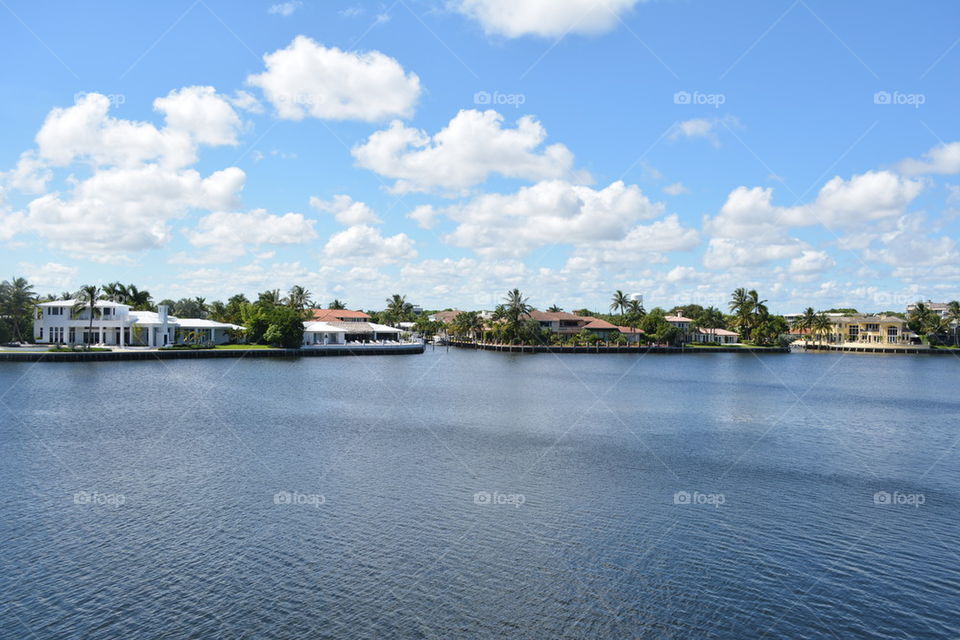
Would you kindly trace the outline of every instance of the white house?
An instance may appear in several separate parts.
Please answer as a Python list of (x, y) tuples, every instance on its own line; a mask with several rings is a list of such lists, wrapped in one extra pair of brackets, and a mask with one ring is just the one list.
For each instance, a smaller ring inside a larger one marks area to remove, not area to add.
[(335, 344), (345, 344), (346, 340), (346, 329), (327, 322), (312, 321), (306, 321), (304, 325), (303, 345), (308, 347), (311, 346)]
[(733, 344), (739, 343), (739, 335), (735, 332), (720, 328), (710, 329), (698, 328), (691, 336), (692, 341), (698, 343)]
[(34, 341), (39, 344), (100, 344), (120, 347), (135, 346), (160, 347), (190, 341), (220, 344), (230, 341), (230, 331), (243, 329), (240, 326), (203, 319), (182, 319), (169, 315), (166, 305), (160, 305), (157, 312), (131, 310), (131, 306), (104, 300), (96, 301), (91, 333), (90, 311), (88, 306), (74, 314), (78, 300), (63, 300), (36, 304), (37, 316), (34, 325)]

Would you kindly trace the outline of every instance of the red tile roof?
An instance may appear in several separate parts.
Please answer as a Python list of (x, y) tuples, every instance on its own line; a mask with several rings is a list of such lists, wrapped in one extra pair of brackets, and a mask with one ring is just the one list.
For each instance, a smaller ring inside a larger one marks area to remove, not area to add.
[(634, 334), (632, 333), (641, 334), (645, 332), (642, 329), (630, 327), (622, 326), (615, 327), (623, 334)]
[(368, 320), (372, 317), (361, 311), (328, 309), (314, 309), (314, 321), (334, 321), (346, 319), (361, 319)]
[(592, 317), (584, 317), (583, 319), (589, 321), (583, 327), (584, 329), (605, 330), (615, 330), (618, 328), (611, 323), (601, 319)]

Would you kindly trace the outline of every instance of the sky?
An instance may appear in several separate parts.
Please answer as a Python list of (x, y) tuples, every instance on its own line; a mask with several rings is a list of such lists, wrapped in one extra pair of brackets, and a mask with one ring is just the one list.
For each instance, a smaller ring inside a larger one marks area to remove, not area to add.
[(211, 300), (300, 284), (322, 304), (337, 297), (353, 308), (381, 308), (394, 292), (425, 308), (490, 309), (516, 286), (538, 307), (606, 309), (614, 289), (643, 295), (647, 307), (694, 303), (724, 308), (734, 287), (757, 288), (776, 313), (852, 306), (864, 311), (901, 310), (916, 299), (960, 299), (960, 122), (957, 118), (960, 6), (951, 0), (846, 2), (819, 0), (406, 0), (361, 3), (352, 0), (105, 2), (0, 1), (0, 124), (0, 274), (26, 276), (43, 295), (116, 280), (150, 290), (155, 299), (201, 296)]

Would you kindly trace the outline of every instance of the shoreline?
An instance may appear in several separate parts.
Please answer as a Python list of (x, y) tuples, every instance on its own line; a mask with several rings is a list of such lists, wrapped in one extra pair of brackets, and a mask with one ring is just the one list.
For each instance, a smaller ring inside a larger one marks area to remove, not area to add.
[(487, 343), (471, 343), (451, 341), (449, 345), (457, 348), (512, 353), (578, 353), (635, 354), (643, 355), (649, 353), (672, 354), (728, 353), (749, 353), (790, 354), (790, 347), (678, 347), (652, 346), (570, 346), (548, 345), (506, 345)]
[(385, 355), (401, 355), (422, 354), (426, 348), (422, 342), (410, 344), (359, 346), (329, 346), (294, 349), (275, 348), (263, 349), (222, 349), (126, 351), (74, 352), (27, 351), (23, 352), (5, 351), (0, 352), (0, 362), (91, 362), (215, 358), (286, 358)]

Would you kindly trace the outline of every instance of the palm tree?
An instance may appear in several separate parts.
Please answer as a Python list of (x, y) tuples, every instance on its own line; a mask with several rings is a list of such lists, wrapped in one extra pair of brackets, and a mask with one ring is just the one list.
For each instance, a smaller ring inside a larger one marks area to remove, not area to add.
[(563, 310), (562, 308), (555, 304), (550, 306), (547, 310), (547, 311), (555, 313), (560, 312), (564, 311)]
[(935, 315), (928, 305), (922, 302), (917, 302), (914, 307), (909, 316), (908, 321), (911, 329), (920, 335), (925, 336), (930, 332), (930, 328), (933, 322)]
[(822, 341), (823, 335), (829, 333), (832, 329), (832, 323), (829, 317), (825, 313), (821, 312), (814, 317), (811, 329), (814, 333), (818, 335), (818, 344), (822, 345)]
[(960, 341), (958, 341), (958, 330), (960, 330), (960, 301), (952, 301), (947, 304), (946, 317), (953, 325), (954, 341), (955, 346), (960, 346)]
[(406, 297), (399, 294), (394, 294), (386, 300), (387, 304), (385, 314), (390, 322), (394, 324), (403, 321), (413, 313), (413, 305), (406, 301)]
[(740, 332), (744, 335), (745, 339), (749, 339), (749, 332), (750, 300), (747, 292), (743, 287), (735, 289), (731, 297), (728, 307), (731, 312), (735, 317), (734, 322)]
[(810, 335), (813, 329), (817, 315), (812, 307), (808, 307), (804, 312), (803, 315), (796, 319), (793, 325), (793, 328), (807, 332), (804, 336), (804, 341), (809, 342)]
[(724, 328), (725, 324), (725, 320), (721, 311), (715, 307), (712, 306), (705, 309), (701, 314), (695, 323), (698, 327), (711, 330), (711, 335), (715, 335), (715, 329), (720, 328)]
[(638, 316), (642, 318), (645, 314), (645, 310), (641, 301), (637, 299), (630, 299), (627, 304), (627, 311), (629, 315), (633, 315)]
[(73, 314), (78, 314), (85, 309), (89, 310), (89, 323), (86, 341), (88, 345), (93, 342), (93, 334), (92, 330), (94, 318), (97, 311), (96, 304), (102, 294), (100, 287), (96, 285), (86, 285), (81, 287), (77, 295), (77, 301), (73, 309)]
[(622, 290), (616, 290), (612, 298), (610, 307), (611, 311), (619, 311), (622, 316), (627, 308), (628, 308), (630, 301), (627, 295)]
[(153, 310), (152, 297), (148, 290), (139, 290), (135, 285), (131, 284), (126, 287), (126, 297), (123, 303), (130, 305), (134, 310), (143, 311)]
[(328, 304), (328, 309), (337, 310), (342, 310), (346, 309), (345, 303), (338, 299), (334, 299), (333, 301)]
[(128, 296), (128, 292), (126, 286), (119, 282), (112, 282), (103, 286), (101, 294), (104, 299), (117, 303), (126, 304)]
[(311, 293), (303, 287), (299, 285), (294, 285), (290, 290), (287, 299), (288, 305), (301, 312), (312, 304)]
[(518, 288), (509, 291), (502, 306), (502, 315), (506, 322), (506, 327), (508, 334), (514, 338), (520, 338), (522, 333), (522, 326), (533, 309), (528, 303), (528, 298), (524, 297)]
[(0, 315), (7, 316), (10, 322), (14, 339), (18, 342), (23, 342), (23, 327), (32, 316), (36, 295), (32, 287), (24, 277), (14, 277), (8, 282), (0, 283)]

